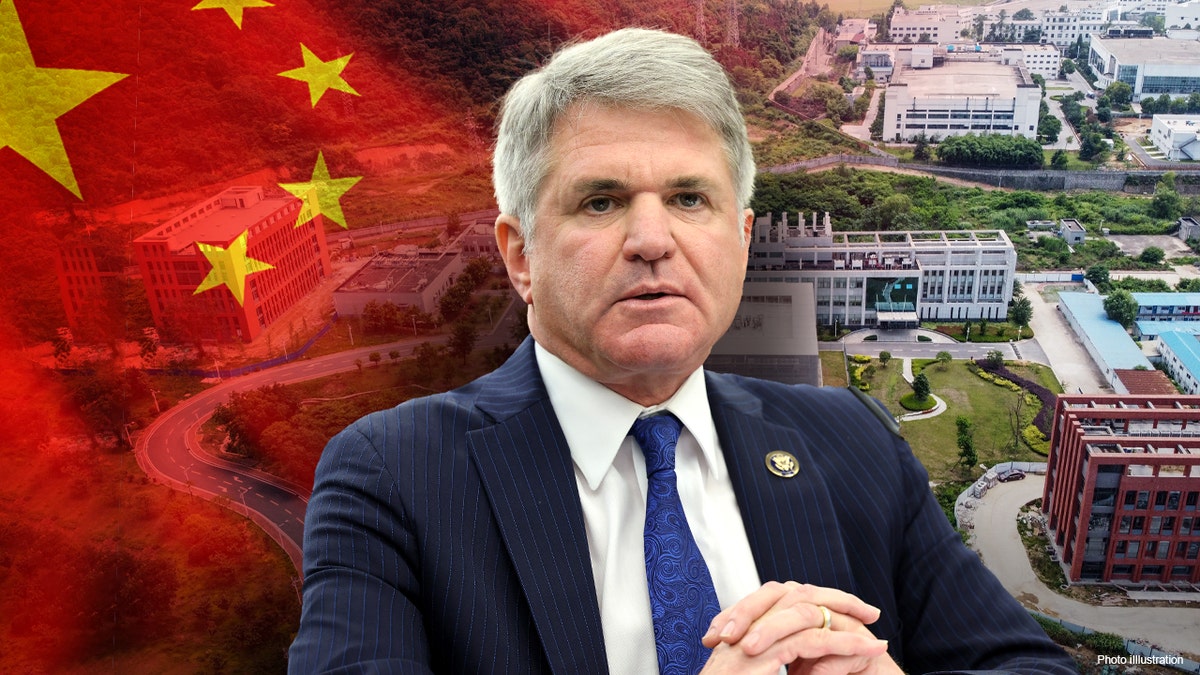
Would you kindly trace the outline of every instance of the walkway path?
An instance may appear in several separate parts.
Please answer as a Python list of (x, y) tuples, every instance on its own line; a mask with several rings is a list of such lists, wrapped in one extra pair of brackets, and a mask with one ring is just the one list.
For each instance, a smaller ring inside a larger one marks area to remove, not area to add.
[(996, 484), (980, 502), (974, 517), (976, 546), (988, 568), (996, 575), (1007, 590), (1027, 607), (1098, 631), (1114, 633), (1132, 639), (1141, 639), (1173, 652), (1200, 653), (1200, 607), (1181, 608), (1141, 607), (1097, 607), (1067, 598), (1049, 589), (1039, 581), (1033, 571), (1016, 526), (1016, 516), (1023, 505), (1042, 496), (1044, 485), (1044, 476), (1030, 475), (1024, 480)]
[[(930, 396), (935, 400), (935, 406), (931, 409), (903, 414), (897, 418), (900, 422), (931, 418), (941, 414), (948, 408), (944, 400), (931, 392)], [(907, 382), (911, 385), (914, 379), (912, 368), (912, 358), (902, 358), (902, 364), (903, 366), (902, 375)]]

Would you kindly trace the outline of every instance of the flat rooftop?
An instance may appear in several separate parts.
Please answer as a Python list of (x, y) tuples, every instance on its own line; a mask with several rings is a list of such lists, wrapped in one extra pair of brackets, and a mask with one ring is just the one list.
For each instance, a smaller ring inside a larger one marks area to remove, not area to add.
[(985, 62), (947, 61), (942, 66), (928, 69), (903, 69), (894, 76), (893, 83), (908, 85), (909, 94), (914, 97), (948, 96), (961, 97), (991, 97), (1014, 98), (1020, 84), (1031, 84), (1016, 66)]
[(261, 187), (236, 187), (227, 189), (216, 196), (197, 203), (180, 212), (149, 232), (138, 237), (135, 241), (165, 241), (170, 251), (175, 252), (182, 251), (197, 242), (226, 246), (246, 230), (290, 204), (298, 207), (301, 201), (293, 197), (281, 198), (265, 198)]
[(1200, 133), (1200, 115), (1161, 115), (1157, 114), (1153, 116), (1153, 121), (1161, 123), (1168, 128), (1174, 131), (1182, 130), (1196, 132)]
[(420, 291), (448, 265), (456, 258), (457, 252), (425, 252), (414, 255), (383, 252), (377, 254), (358, 272), (341, 285), (335, 292), (408, 293)]
[(1121, 62), (1127, 64), (1143, 63), (1169, 65), (1200, 65), (1200, 42), (1192, 40), (1180, 40), (1163, 37), (1143, 38), (1105, 38), (1096, 36), (1092, 38), (1092, 45), (1099, 45), (1112, 54)]

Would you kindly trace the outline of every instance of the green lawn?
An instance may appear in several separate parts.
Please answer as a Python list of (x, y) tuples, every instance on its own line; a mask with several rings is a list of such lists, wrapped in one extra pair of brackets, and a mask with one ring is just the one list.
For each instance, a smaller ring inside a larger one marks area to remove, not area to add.
[[(944, 368), (936, 364), (927, 365), (923, 371), (930, 382), (932, 393), (947, 401), (948, 411), (934, 417), (902, 423), (902, 433), (934, 481), (964, 478), (963, 472), (957, 467), (956, 416), (965, 416), (972, 421), (976, 448), (980, 462), (989, 465), (1008, 460), (1045, 461), (1022, 444), (1017, 451), (1012, 451), (1013, 435), (1009, 414), (1016, 403), (1017, 394), (982, 380), (967, 369), (965, 361), (957, 360)], [(911, 392), (911, 387), (903, 380), (901, 364), (897, 358), (883, 369), (875, 362), (874, 372), (867, 379), (871, 386), (869, 393), (885, 403), (894, 415), (907, 413), (899, 403), (901, 397)], [(1045, 378), (1054, 379), (1048, 368), (1030, 366), (1021, 370), (1021, 374), (1046, 384), (1056, 391), (1061, 391), (1056, 382), (1052, 385)], [(1030, 422), (1037, 411), (1035, 406), (1024, 405), (1018, 431)], [(976, 478), (980, 472), (977, 467), (968, 478)]]
[(824, 386), (839, 387), (844, 387), (848, 385), (845, 361), (843, 352), (837, 351), (821, 351), (819, 354), (822, 370), (822, 382)]

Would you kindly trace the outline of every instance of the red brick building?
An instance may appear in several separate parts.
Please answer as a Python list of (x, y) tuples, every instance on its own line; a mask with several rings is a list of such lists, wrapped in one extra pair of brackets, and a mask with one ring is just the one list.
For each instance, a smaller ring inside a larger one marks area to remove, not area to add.
[(1056, 403), (1043, 505), (1051, 537), (1071, 581), (1200, 582), (1200, 444), (1200, 396), (1124, 395), (1061, 395)]
[[(156, 327), (179, 340), (214, 339), (224, 342), (252, 340), (301, 298), (314, 289), (332, 270), (322, 217), (301, 218), (304, 202), (293, 197), (265, 197), (262, 187), (235, 187), (192, 206), (133, 241), (134, 256), (142, 277)], [(239, 304), (231, 292), (222, 286), (194, 294), (212, 267), (196, 243), (227, 247), (244, 232), (248, 232), (247, 256), (268, 263), (275, 268), (246, 276), (243, 304)], [(308, 220), (297, 227), (298, 220)]]

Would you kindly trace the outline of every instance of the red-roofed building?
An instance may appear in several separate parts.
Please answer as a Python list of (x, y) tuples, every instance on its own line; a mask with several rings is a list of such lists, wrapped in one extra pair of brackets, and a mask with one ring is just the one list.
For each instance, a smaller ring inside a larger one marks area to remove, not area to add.
[[(141, 273), (154, 321), (160, 330), (180, 340), (213, 339), (223, 342), (251, 341), (332, 272), (322, 216), (303, 217), (304, 202), (291, 196), (267, 197), (261, 187), (235, 187), (194, 205), (134, 240), (134, 256)], [(243, 232), (248, 232), (247, 256), (269, 264), (275, 268), (246, 276), (242, 305), (224, 285), (195, 294), (212, 267), (196, 243), (228, 248)], [(296, 227), (297, 220), (307, 221)]]
[(1054, 544), (1070, 581), (1187, 582), (1194, 584), (1200, 581), (1200, 396), (1084, 395), (1060, 395), (1056, 403), (1042, 508)]
[(1154, 369), (1115, 369), (1114, 373), (1116, 377), (1124, 386), (1128, 393), (1136, 395), (1179, 395), (1179, 391), (1169, 377), (1161, 371)]

